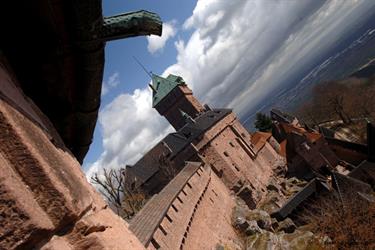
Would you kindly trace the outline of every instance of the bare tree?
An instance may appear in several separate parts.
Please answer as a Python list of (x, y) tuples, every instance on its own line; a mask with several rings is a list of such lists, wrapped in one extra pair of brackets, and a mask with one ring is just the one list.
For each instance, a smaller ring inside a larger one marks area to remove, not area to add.
[(310, 209), (305, 216), (302, 216), (302, 220), (310, 224), (312, 231), (322, 238), (327, 235), (331, 240), (331, 244), (325, 248), (328, 249), (375, 249), (375, 203), (367, 201), (359, 196), (358, 193), (345, 193), (344, 200), (340, 202), (336, 194), (320, 199), (316, 204), (310, 205)]
[(142, 208), (146, 201), (145, 195), (140, 190), (130, 183), (126, 183), (126, 171), (125, 167), (117, 170), (113, 169), (104, 169), (102, 175), (98, 175), (98, 173), (91, 177), (91, 182), (99, 186), (99, 191), (106, 199), (113, 210), (120, 216), (127, 220), (131, 218)]
[(335, 94), (329, 98), (329, 104), (333, 106), (332, 107), (335, 112), (345, 124), (349, 124), (352, 122), (349, 116), (344, 109), (344, 98), (343, 96), (338, 94)]

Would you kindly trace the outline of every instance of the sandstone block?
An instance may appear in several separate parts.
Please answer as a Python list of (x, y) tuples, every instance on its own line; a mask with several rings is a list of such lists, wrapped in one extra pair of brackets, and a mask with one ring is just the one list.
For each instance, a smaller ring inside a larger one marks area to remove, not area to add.
[[(63, 144), (61, 139), (48, 120), (36, 106), (11, 82), (7, 82), (13, 86), (12, 90), (18, 93), (14, 103), (11, 103), (0, 96), (0, 249), (86, 249), (145, 249), (128, 229), (127, 224), (106, 207), (105, 203), (101, 197), (87, 181), (78, 162)], [(0, 84), (0, 94), (3, 94), (4, 86)], [(0, 77), (0, 83), (4, 79)]]

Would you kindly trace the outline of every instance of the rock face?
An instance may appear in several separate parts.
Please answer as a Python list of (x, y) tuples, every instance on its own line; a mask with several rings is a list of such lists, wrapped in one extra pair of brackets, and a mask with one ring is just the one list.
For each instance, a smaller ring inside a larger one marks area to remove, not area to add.
[(250, 250), (286, 250), (293, 249), (297, 250), (306, 249), (322, 249), (321, 243), (315, 235), (306, 228), (301, 227), (297, 228), (291, 219), (288, 218), (280, 222), (275, 219), (270, 217), (269, 213), (260, 209), (249, 209), (244, 201), (237, 199), (237, 204), (233, 211), (232, 218), (232, 224), (245, 241), (245, 249)]
[(256, 234), (251, 236), (247, 238), (246, 243), (246, 250), (289, 250), (294, 249), (292, 250), (317, 249), (321, 249), (320, 246), (315, 243), (313, 233), (309, 232), (297, 231), (292, 234), (274, 233), (266, 231), (260, 234)]
[(22, 92), (17, 86), (13, 77), (8, 72), (5, 64), (0, 63), (0, 205), (0, 249), (40, 248), (47, 249), (144, 249), (138, 240), (131, 234), (126, 224), (109, 209), (99, 195), (91, 186), (80, 169), (80, 165), (62, 143), (56, 132), (48, 120), (40, 111)]

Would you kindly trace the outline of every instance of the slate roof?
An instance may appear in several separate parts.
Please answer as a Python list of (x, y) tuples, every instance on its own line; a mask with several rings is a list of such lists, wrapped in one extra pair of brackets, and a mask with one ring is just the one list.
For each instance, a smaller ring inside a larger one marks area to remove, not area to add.
[(201, 135), (219, 121), (232, 112), (232, 109), (215, 109), (208, 111), (195, 118), (195, 123), (188, 123), (178, 131), (170, 134), (162, 141), (166, 142), (169, 147), (172, 151), (171, 157), (173, 157), (181, 151), (185, 147), (195, 139)]
[(154, 107), (164, 98), (176, 87), (181, 84), (185, 84), (185, 83), (182, 77), (173, 75), (171, 74), (166, 78), (153, 74), (152, 75), (152, 79), (153, 97), (152, 102), (153, 100), (153, 107)]
[(186, 125), (176, 132), (169, 134), (152, 149), (148, 152), (136, 163), (130, 168), (128, 168), (129, 178), (133, 179), (137, 178), (137, 186), (140, 186), (158, 172), (158, 159), (157, 152), (162, 152), (170, 149), (169, 157), (173, 158), (197, 138), (233, 111), (230, 109), (214, 109), (205, 112), (195, 118), (195, 123), (187, 123)]

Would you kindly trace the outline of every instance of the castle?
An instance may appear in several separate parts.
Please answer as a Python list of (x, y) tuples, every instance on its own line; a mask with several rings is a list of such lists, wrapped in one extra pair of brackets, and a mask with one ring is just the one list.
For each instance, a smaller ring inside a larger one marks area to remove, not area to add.
[[(175, 128), (176, 132), (169, 134), (132, 166), (128, 166), (126, 170), (127, 182), (132, 183), (134, 187), (139, 188), (151, 198), (144, 207), (130, 222), (130, 228), (141, 242), (148, 249), (212, 249), (217, 244), (225, 242), (235, 248), (240, 246), (238, 236), (230, 222), (232, 210), (235, 206), (233, 192), (244, 198), (248, 207), (254, 209), (267, 192), (265, 188), (274, 174), (274, 170), (285, 165), (285, 158), (279, 155), (281, 149), (279, 143), (272, 137), (271, 133), (261, 132), (249, 133), (230, 109), (212, 109), (207, 105), (202, 105), (193, 95), (192, 91), (180, 76), (170, 75), (166, 78), (152, 74), (152, 83), (150, 87), (153, 92), (152, 106)], [(175, 170), (167, 172), (165, 168)]]
[[(240, 236), (233, 226), (233, 211), (237, 211), (237, 196), (246, 203), (247, 208), (254, 209), (261, 207), (269, 212), (275, 221), (274, 231), (278, 226), (278, 222), (293, 218), (296, 223), (301, 223), (301, 208), (307, 203), (311, 204), (335, 190), (344, 190), (348, 193), (357, 192), (370, 194), (374, 176), (373, 169), (367, 161), (367, 154), (355, 150), (351, 143), (341, 142), (331, 145), (322, 134), (300, 123), (298, 119), (276, 110), (270, 111), (273, 122), (272, 133), (262, 132), (248, 133), (230, 109), (212, 109), (207, 105), (200, 104), (181, 77), (170, 75), (165, 78), (153, 74), (151, 88), (153, 92), (153, 106), (177, 131), (168, 135), (146, 154), (133, 166), (127, 168), (127, 181), (139, 188), (150, 197), (145, 206), (131, 219), (129, 228), (147, 249), (213, 249), (219, 246), (226, 246), (232, 249), (239, 249), (243, 247)], [(286, 176), (295, 176), (309, 181), (291, 195), (281, 186), (287, 185)], [(343, 151), (353, 159), (343, 163), (336, 154)], [(244, 230), (249, 230), (250, 225), (244, 222)], [(330, 182), (326, 175), (331, 175), (334, 182)], [(353, 169), (353, 164), (363, 162)]]
[(161, 157), (167, 158), (162, 163), (174, 169), (176, 174), (183, 169), (186, 161), (199, 161), (210, 167), (226, 186), (230, 190), (241, 187), (250, 183), (252, 187), (252, 197), (254, 204), (261, 200), (264, 187), (268, 182), (274, 168), (285, 163), (279, 154), (280, 146), (270, 133), (257, 132), (252, 135), (246, 130), (230, 109), (212, 109), (207, 105), (202, 105), (193, 95), (192, 91), (180, 76), (171, 75), (165, 78), (153, 74), (151, 87), (153, 94), (152, 105), (177, 131), (169, 134), (132, 166), (128, 168), (128, 182), (135, 182), (135, 187), (140, 187), (146, 193), (150, 195), (158, 193), (169, 180), (160, 161)]
[[(356, 186), (362, 199), (371, 199), (366, 193), (375, 189), (375, 127), (368, 125), (368, 145), (359, 145), (325, 137), (278, 112), (274, 112), (274, 136), (265, 132), (248, 133), (230, 109), (214, 109), (199, 103), (181, 77), (171, 75), (166, 78), (152, 75), (153, 106), (177, 131), (168, 135), (133, 166), (126, 169), (128, 181), (149, 195), (149, 201), (128, 224), (112, 211), (100, 195), (87, 181), (80, 165), (90, 145), (100, 106), (101, 81), (103, 76), (105, 43), (111, 40), (141, 35), (161, 35), (162, 23), (157, 14), (141, 11), (108, 17), (102, 17), (101, 1), (54, 1), (42, 0), (37, 2), (27, 1), (22, 3), (7, 1), (1, 5), (0, 78), (0, 249), (32, 249), (55, 250), (92, 249), (222, 249), (226, 247), (237, 249), (243, 247), (240, 237), (231, 222), (232, 212), (237, 205), (236, 195), (242, 198), (248, 207), (253, 208), (269, 198), (276, 209), (273, 217), (283, 219), (299, 211), (304, 202), (322, 190), (329, 192), (343, 182), (346, 188)], [(272, 175), (285, 165), (285, 157), (292, 170), (305, 169), (299, 174), (306, 175), (311, 170), (317, 172), (338, 162), (328, 147), (342, 160), (348, 162), (346, 171), (330, 170), (334, 185), (316, 173), (307, 185), (293, 193), (288, 200), (277, 200), (283, 190)], [(246, 230), (248, 225), (246, 220), (242, 220)]]

